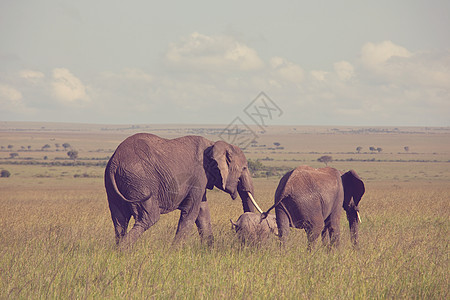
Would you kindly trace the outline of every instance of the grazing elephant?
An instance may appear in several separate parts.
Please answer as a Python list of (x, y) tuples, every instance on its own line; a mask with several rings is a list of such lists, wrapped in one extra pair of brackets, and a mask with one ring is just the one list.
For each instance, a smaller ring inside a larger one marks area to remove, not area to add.
[(317, 169), (306, 166), (301, 166), (283, 175), (275, 194), (275, 203), (267, 212), (263, 213), (263, 217), (275, 207), (277, 225), (280, 239), (284, 240), (289, 231), (289, 227), (302, 228), (306, 231), (308, 239), (308, 249), (311, 249), (312, 244), (321, 233), (324, 243), (328, 232), (332, 245), (337, 246), (339, 242), (341, 213), (343, 207), (346, 212), (350, 228), (352, 243), (357, 246), (358, 226), (360, 221), (358, 205), (365, 191), (364, 183), (353, 170), (342, 175), (338, 170), (329, 167)]
[[(211, 244), (213, 240), (209, 209), (206, 197), (206, 189), (213, 189), (214, 186), (230, 194), (233, 200), (239, 195), (241, 199), (244, 212), (261, 211), (253, 198), (254, 189), (246, 158), (240, 148), (222, 141), (213, 142), (199, 136), (187, 136), (169, 140), (148, 133), (140, 133), (129, 137), (120, 144), (110, 159), (105, 170), (105, 184), (111, 215), (115, 230), (116, 243), (122, 248), (134, 243), (140, 235), (159, 220), (161, 214), (168, 213), (177, 209), (181, 211), (174, 241), (176, 243), (183, 239), (195, 223), (201, 238)], [(127, 233), (128, 224), (132, 215), (135, 219), (135, 223), (132, 229)]]
[(272, 234), (278, 235), (278, 233), (275, 215), (268, 215), (263, 219), (261, 219), (261, 214), (252, 212), (246, 212), (237, 219), (236, 223), (230, 219), (233, 229), (237, 232), (238, 236), (242, 243), (255, 244), (265, 241)]

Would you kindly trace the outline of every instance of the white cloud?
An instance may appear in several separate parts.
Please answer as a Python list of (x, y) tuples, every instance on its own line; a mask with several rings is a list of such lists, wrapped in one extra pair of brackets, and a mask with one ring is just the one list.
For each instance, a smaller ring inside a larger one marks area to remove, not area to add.
[(26, 107), (23, 102), (23, 93), (11, 85), (7, 84), (0, 83), (0, 105), (1, 108), (0, 113), (0, 117), (8, 119), (7, 118), (15, 114), (23, 115), (27, 115), (31, 110)]
[(326, 77), (328, 73), (329, 72), (318, 70), (312, 70), (310, 73), (312, 77), (316, 80), (321, 81), (325, 81)]
[(18, 103), (22, 98), (22, 93), (13, 87), (10, 86), (5, 84), (0, 84), (0, 97), (3, 101), (13, 103)]
[[(241, 113), (243, 108), (261, 91), (266, 92), (285, 113), (278, 123), (346, 125), (449, 125), (450, 103), (450, 51), (431, 52), (413, 52), (392, 42), (368, 43), (362, 46), (360, 58), (338, 61), (323, 70), (305, 70), (298, 64), (278, 55), (263, 61), (256, 51), (228, 36), (209, 36), (195, 33), (177, 43), (171, 44), (166, 55), (165, 70), (152, 69), (152, 73), (144, 69), (126, 68), (118, 72), (102, 72), (93, 78), (78, 78), (66, 68), (55, 68), (50, 75), (37, 70), (27, 69), (10, 74), (0, 74), (3, 80), (0, 86), (0, 106), (19, 115), (40, 117), (48, 113), (48, 121), (59, 116), (59, 120), (69, 117), (73, 120), (81, 116), (83, 121), (121, 122), (138, 123), (196, 122), (201, 123), (225, 123)], [(51, 96), (63, 103), (82, 103), (82, 105), (73, 105), (69, 116), (67, 109), (58, 114), (62, 106), (55, 103)], [(2, 113), (7, 117), (12, 114)], [(88, 86), (82, 82), (89, 82)]]
[(65, 102), (73, 102), (79, 100), (88, 100), (88, 97), (86, 93), (86, 89), (82, 82), (67, 69), (65, 68), (54, 68), (52, 74), (53, 80), (51, 84), (53, 93), (56, 99)]
[(390, 41), (385, 41), (378, 44), (368, 43), (363, 46), (361, 50), (362, 73), (368, 80), (388, 86), (396, 85), (412, 90), (442, 89), (448, 91), (450, 87), (450, 51), (432, 52), (419, 52), (413, 53), (403, 47), (397, 45)]
[(262, 68), (264, 64), (255, 50), (239, 42), (230, 36), (208, 36), (195, 32), (188, 37), (177, 43), (170, 44), (166, 55), (166, 59), (171, 65), (179, 67), (188, 67), (197, 70), (208, 70), (218, 72), (233, 70), (246, 71), (254, 70)]
[(376, 68), (381, 67), (390, 59), (394, 57), (409, 57), (413, 54), (405, 48), (401, 46), (397, 45), (390, 41), (384, 41), (377, 44), (369, 42), (363, 45), (361, 52), (361, 57), (362, 63), (366, 66), (370, 68)]
[(334, 69), (339, 79), (343, 81), (346, 81), (350, 79), (354, 76), (354, 67), (349, 62), (345, 61), (342, 61), (334, 63)]
[(45, 77), (44, 73), (38, 71), (30, 70), (23, 70), (19, 72), (19, 77), (25, 79), (27, 79), (33, 81), (41, 79)]
[(301, 83), (304, 79), (304, 71), (300, 66), (285, 59), (280, 57), (274, 57), (270, 59), (270, 64), (280, 78), (293, 83)]
[(443, 53), (414, 53), (411, 57), (394, 60), (386, 67), (384, 73), (391, 81), (396, 83), (415, 87), (430, 88), (438, 88), (448, 90), (450, 89), (450, 51)]

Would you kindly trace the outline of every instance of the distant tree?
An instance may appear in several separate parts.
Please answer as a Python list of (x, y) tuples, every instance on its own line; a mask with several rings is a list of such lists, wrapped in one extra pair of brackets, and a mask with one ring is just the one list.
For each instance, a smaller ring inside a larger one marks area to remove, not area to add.
[(10, 177), (11, 174), (10, 173), (8, 170), (1, 170), (0, 175), (0, 177), (6, 177), (4, 178)]
[(47, 144), (43, 146), (42, 149), (43, 150), (45, 150), (50, 148), (52, 147), (48, 144)]
[(258, 160), (254, 161), (250, 159), (248, 161), (248, 167), (251, 173), (262, 170), (264, 167), (264, 165)]
[(409, 152), (409, 146), (405, 146), (404, 149), (406, 152)]
[(281, 145), (279, 142), (274, 142), (273, 144), (278, 147)]
[(8, 145), (7, 147), (10, 151), (14, 146), (13, 145)]
[(67, 152), (67, 154), (71, 159), (75, 159), (78, 158), (78, 151), (75, 150), (71, 150)]
[(317, 159), (317, 161), (325, 163), (326, 166), (329, 165), (327, 164), (333, 161), (333, 160), (331, 156), (325, 155), (326, 156), (322, 156)]
[(59, 143), (55, 143), (55, 147), (58, 149), (60, 146), (60, 144)]
[(29, 145), (27, 147), (28, 150), (31, 150), (31, 147), (33, 146)]
[(380, 153), (384, 150), (380, 147), (377, 147), (376, 150), (379, 154)]
[(369, 150), (372, 152), (375, 152), (376, 150), (376, 148), (372, 146), (370, 148), (369, 146)]
[(17, 158), (15, 157), (19, 156), (19, 154), (14, 152), (15, 153), (10, 153), (10, 158)]
[(358, 146), (356, 149), (356, 150), (359, 154), (363, 148), (364, 147)]
[(63, 143), (62, 145), (66, 151), (68, 148), (71, 148), (71, 145), (68, 143)]
[(48, 156), (44, 156), (43, 159), (46, 160), (48, 159)]

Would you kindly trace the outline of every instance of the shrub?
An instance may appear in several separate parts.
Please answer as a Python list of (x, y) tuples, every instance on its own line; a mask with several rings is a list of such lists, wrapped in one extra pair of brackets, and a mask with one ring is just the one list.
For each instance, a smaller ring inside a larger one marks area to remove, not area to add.
[(4, 178), (10, 177), (11, 174), (10, 173), (8, 170), (1, 170), (0, 177), (6, 177)]
[(71, 159), (75, 159), (78, 158), (78, 151), (75, 150), (71, 150), (67, 152), (67, 154)]
[(264, 168), (263, 164), (258, 160), (254, 161), (250, 159), (248, 161), (248, 166), (250, 170), (251, 173), (253, 173), (257, 171), (263, 170)]

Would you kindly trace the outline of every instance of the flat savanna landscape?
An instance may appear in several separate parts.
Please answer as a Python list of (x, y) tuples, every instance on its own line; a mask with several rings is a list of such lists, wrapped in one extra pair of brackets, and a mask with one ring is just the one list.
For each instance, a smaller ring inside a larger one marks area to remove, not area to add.
[(330, 251), (318, 242), (310, 253), (307, 249), (306, 233), (302, 230), (292, 229), (286, 244), (281, 247), (276, 236), (258, 246), (242, 246), (231, 229), (230, 219), (236, 220), (242, 212), (241, 202), (216, 189), (207, 192), (215, 240), (212, 248), (202, 244), (194, 227), (191, 236), (182, 247), (171, 247), (179, 216), (177, 211), (162, 216), (159, 222), (145, 232), (131, 250), (119, 251), (115, 247), (114, 232), (103, 184), (103, 173), (107, 161), (122, 140), (136, 132), (149, 132), (168, 138), (190, 135), (201, 135), (211, 140), (219, 140), (225, 126), (211, 125), (105, 125), (3, 122), (0, 126), (0, 167), (3, 176), (0, 180), (0, 299), (57, 298), (170, 298), (317, 299), (330, 298), (335, 299), (394, 298), (449, 299), (450, 128), (398, 127), (334, 127), (275, 126), (264, 129), (252, 128), (258, 137), (244, 149), (253, 174), (256, 200), (264, 211), (273, 204), (274, 193), (280, 178), (287, 171), (300, 165), (325, 166), (318, 158), (329, 157), (328, 165), (343, 171), (355, 169), (365, 183), (366, 192), (360, 203), (361, 222), (358, 249), (352, 249), (347, 219), (342, 213), (340, 248)]

